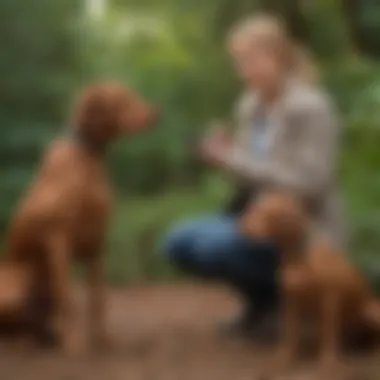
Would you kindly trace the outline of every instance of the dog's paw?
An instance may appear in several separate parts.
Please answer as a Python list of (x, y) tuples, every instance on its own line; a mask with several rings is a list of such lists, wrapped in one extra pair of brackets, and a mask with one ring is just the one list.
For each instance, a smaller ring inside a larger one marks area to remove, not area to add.
[(294, 351), (284, 347), (280, 347), (276, 353), (275, 362), (274, 368), (276, 368), (277, 373), (282, 376), (288, 374), (293, 367), (295, 359), (295, 356)]
[(76, 333), (72, 333), (68, 334), (62, 338), (61, 348), (63, 352), (66, 356), (73, 357), (73, 358), (83, 356), (86, 352), (86, 346), (84, 341), (80, 335)]
[(107, 333), (98, 333), (94, 335), (93, 334), (91, 341), (91, 346), (95, 351), (99, 351), (103, 352), (105, 351), (109, 351), (115, 348), (116, 345), (114, 339)]
[(330, 353), (325, 353), (327, 354), (322, 354), (319, 359), (319, 375), (323, 377), (329, 377), (333, 376), (337, 371), (338, 373), (342, 363), (342, 361), (336, 354)]
[(29, 353), (33, 351), (36, 347), (35, 341), (30, 337), (28, 336), (20, 336), (10, 341), (8, 347), (12, 352), (20, 354), (21, 353)]

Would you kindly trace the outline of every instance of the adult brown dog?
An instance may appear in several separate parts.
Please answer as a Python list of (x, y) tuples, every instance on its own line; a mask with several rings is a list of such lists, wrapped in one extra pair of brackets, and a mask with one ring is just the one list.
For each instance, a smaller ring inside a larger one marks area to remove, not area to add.
[(107, 147), (113, 140), (143, 130), (156, 121), (157, 112), (134, 93), (117, 83), (100, 83), (88, 87), (80, 96), (74, 108), (73, 114), (65, 135), (52, 142), (43, 158), (42, 165), (34, 182), (21, 203), (11, 223), (6, 246), (6, 256), (8, 260), (28, 264), (33, 270), (37, 293), (54, 304), (50, 321), (56, 334), (60, 346), (68, 353), (75, 353), (81, 345), (74, 323), (76, 314), (72, 294), (70, 276), (70, 265), (75, 258), (81, 260), (88, 268), (90, 332), (95, 344), (100, 346), (107, 342), (105, 327), (104, 256), (103, 249), (107, 224), (112, 198), (112, 193), (107, 174), (104, 157)]
[(250, 206), (241, 221), (242, 231), (248, 236), (270, 239), (278, 244), (281, 251), (279, 274), (282, 297), (283, 336), (281, 340), (280, 359), (282, 364), (290, 364), (295, 357), (300, 340), (301, 318), (316, 322), (319, 327), (320, 347), (320, 359), (324, 367), (338, 362), (340, 350), (339, 346), (344, 332), (352, 331), (366, 325), (376, 331), (380, 326), (380, 304), (374, 297), (365, 279), (343, 254), (335, 249), (319, 235), (312, 236), (307, 214), (303, 206), (298, 200), (287, 194), (278, 192), (266, 193)]

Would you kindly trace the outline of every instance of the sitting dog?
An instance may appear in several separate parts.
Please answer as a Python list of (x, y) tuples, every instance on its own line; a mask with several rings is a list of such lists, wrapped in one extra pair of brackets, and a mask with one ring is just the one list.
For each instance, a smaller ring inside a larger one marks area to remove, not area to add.
[(285, 193), (271, 192), (264, 195), (250, 205), (241, 220), (241, 229), (246, 236), (272, 240), (280, 247), (280, 256), (279, 281), (282, 293), (282, 319), (283, 325), (280, 355), (282, 364), (290, 364), (296, 354), (300, 338), (301, 318), (304, 317), (308, 321), (315, 321), (320, 328), (320, 359), (322, 363), (330, 365), (338, 360), (339, 348), (343, 332), (358, 329), (365, 325), (380, 332), (380, 304), (373, 296), (366, 281), (355, 267), (322, 236), (313, 235), (307, 214), (302, 204), (295, 198)]
[(74, 259), (79, 259), (88, 268), (90, 332), (95, 344), (101, 346), (107, 341), (105, 332), (104, 255), (103, 250), (108, 217), (112, 199), (112, 193), (105, 164), (105, 153), (110, 143), (116, 139), (143, 130), (156, 121), (157, 113), (155, 109), (147, 104), (131, 91), (116, 83), (101, 83), (90, 86), (80, 96), (76, 104), (65, 134), (52, 142), (44, 156), (41, 167), (35, 180), (19, 207), (11, 223), (7, 237), (5, 254), (8, 261), (25, 264), (32, 268), (36, 298), (45, 300), (45, 304), (53, 303), (49, 324), (57, 336), (58, 344), (66, 353), (74, 353), (80, 350), (81, 345), (74, 327), (75, 311), (70, 283), (70, 265)]

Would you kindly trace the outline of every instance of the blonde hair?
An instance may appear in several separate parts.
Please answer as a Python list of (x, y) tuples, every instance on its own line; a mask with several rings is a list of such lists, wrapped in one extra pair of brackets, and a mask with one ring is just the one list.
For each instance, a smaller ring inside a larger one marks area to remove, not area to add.
[(230, 49), (239, 42), (243, 40), (255, 42), (260, 44), (264, 47), (271, 49), (280, 57), (289, 71), (290, 75), (294, 76), (304, 82), (311, 83), (317, 81), (317, 70), (311, 58), (309, 53), (304, 47), (297, 44), (289, 34), (285, 24), (282, 20), (274, 16), (266, 14), (262, 14), (250, 17), (237, 23), (230, 31), (227, 38), (227, 42)]

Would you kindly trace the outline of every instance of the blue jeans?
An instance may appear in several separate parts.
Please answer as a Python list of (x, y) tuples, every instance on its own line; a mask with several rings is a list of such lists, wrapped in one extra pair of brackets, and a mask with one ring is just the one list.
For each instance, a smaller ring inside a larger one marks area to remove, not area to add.
[(205, 278), (221, 280), (235, 287), (250, 301), (260, 308), (270, 308), (277, 304), (277, 293), (276, 274), (279, 256), (275, 245), (270, 242), (248, 239), (239, 232), (236, 217), (222, 215), (215, 215), (187, 222), (175, 227), (168, 235), (165, 240), (165, 252), (169, 259), (176, 267), (185, 272)]

